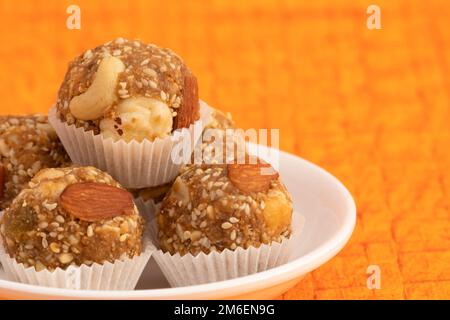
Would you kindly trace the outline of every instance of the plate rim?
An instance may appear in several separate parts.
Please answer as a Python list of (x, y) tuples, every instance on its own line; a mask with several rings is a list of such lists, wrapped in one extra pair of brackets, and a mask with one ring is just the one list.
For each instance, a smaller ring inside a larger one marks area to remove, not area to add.
[[(79, 290), (38, 286), (0, 279), (0, 295), (4, 291), (35, 297), (40, 296), (67, 299), (156, 299), (160, 298), (173, 299), (211, 298), (235, 296), (238, 289), (240, 295), (253, 292), (292, 280), (308, 273), (330, 260), (343, 248), (352, 235), (356, 222), (356, 204), (348, 189), (333, 175), (319, 166), (301, 157), (281, 150), (277, 150), (281, 156), (301, 161), (310, 168), (325, 176), (337, 186), (348, 207), (342, 224), (333, 237), (329, 239), (312, 251), (294, 260), (280, 266), (259, 273), (233, 279), (204, 284), (182, 287), (150, 289), (134, 290), (113, 290), (109, 291), (93, 290)], [(259, 145), (258, 147), (267, 148), (269, 147)], [(198, 297), (191, 297), (194, 293)]]

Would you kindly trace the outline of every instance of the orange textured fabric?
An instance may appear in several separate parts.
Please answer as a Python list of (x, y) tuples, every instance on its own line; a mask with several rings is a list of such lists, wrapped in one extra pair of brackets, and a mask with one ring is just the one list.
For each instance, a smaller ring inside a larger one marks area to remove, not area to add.
[[(260, 1), (82, 1), (16, 1), (0, 0), (0, 28), (2, 43), (0, 50), (0, 114), (45, 113), (52, 104), (69, 60), (85, 49), (118, 37), (137, 38), (171, 48), (182, 56), (198, 77), (201, 97), (215, 107), (232, 112), (238, 124), (245, 128), (281, 128), (281, 149), (297, 154), (322, 166), (338, 177), (354, 195), (358, 209), (357, 225), (351, 241), (338, 256), (308, 276), (280, 298), (289, 299), (405, 299), (450, 298), (450, 55), (450, 4), (446, 1), (375, 1), (381, 8), (382, 30), (368, 30), (366, 26), (366, 8), (373, 1)], [(65, 25), (67, 6), (73, 2), (81, 7), (81, 30), (68, 30)], [(379, 265), (382, 273), (381, 290), (369, 290), (366, 285), (366, 267), (371, 264)]]

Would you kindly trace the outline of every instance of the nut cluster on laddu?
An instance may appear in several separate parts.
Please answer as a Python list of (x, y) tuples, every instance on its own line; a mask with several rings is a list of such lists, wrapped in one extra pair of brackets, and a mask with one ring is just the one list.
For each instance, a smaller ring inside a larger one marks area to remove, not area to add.
[[(237, 128), (231, 116), (209, 106), (199, 99), (197, 79), (180, 57), (170, 50), (140, 41), (119, 38), (81, 53), (70, 64), (57, 93), (57, 100), (47, 116), (0, 116), (0, 207), (5, 210), (0, 215), (0, 260), (11, 279), (31, 284), (76, 289), (107, 290), (133, 290), (149, 259), (153, 256), (172, 286), (196, 284), (247, 275), (285, 263), (291, 251), (294, 230), (292, 222), (293, 202), (279, 175), (270, 164), (256, 157), (256, 163), (249, 163), (250, 154), (246, 153), (245, 162), (222, 162), (222, 152), (216, 150), (213, 141), (203, 141), (195, 131), (216, 130), (218, 139), (224, 138), (227, 129)], [(188, 157), (191, 163), (177, 163), (170, 155), (177, 145), (189, 141)], [(241, 265), (238, 273), (229, 273), (228, 265)], [(75, 285), (72, 280), (74, 269), (79, 276), (80, 283)], [(199, 162), (195, 161), (195, 145), (203, 157)], [(244, 142), (243, 137), (237, 136), (233, 142)]]

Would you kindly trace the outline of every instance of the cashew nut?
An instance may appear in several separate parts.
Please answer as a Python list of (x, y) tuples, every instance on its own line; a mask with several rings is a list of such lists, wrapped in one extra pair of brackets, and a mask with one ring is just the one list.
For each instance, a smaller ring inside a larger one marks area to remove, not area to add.
[(292, 203), (288, 199), (284, 193), (278, 190), (270, 190), (267, 197), (265, 201), (265, 205), (263, 213), (268, 231), (269, 235), (275, 236), (280, 234), (284, 230), (291, 224), (292, 214)]
[(100, 121), (100, 129), (105, 138), (111, 137), (116, 140), (121, 139), (128, 141), (135, 140), (140, 142), (144, 139), (153, 140), (158, 137), (162, 138), (168, 135), (172, 131), (173, 120), (170, 108), (163, 102), (156, 99), (145, 97), (133, 97), (121, 101), (117, 106), (115, 116), (120, 118), (120, 124), (121, 135), (118, 134), (117, 125), (113, 119), (105, 118)]
[(69, 108), (74, 117), (81, 120), (95, 120), (102, 116), (107, 109), (117, 100), (116, 89), (119, 74), (124, 71), (125, 66), (119, 58), (113, 57), (105, 57), (100, 63), (97, 72), (91, 85), (87, 91), (75, 97), (70, 101)]

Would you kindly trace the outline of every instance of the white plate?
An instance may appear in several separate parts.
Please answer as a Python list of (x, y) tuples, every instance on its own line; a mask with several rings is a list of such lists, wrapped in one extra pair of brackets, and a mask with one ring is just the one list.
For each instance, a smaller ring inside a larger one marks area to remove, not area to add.
[[(324, 170), (313, 164), (296, 156), (283, 152), (279, 152), (279, 169), (281, 177), (291, 194), (294, 202), (294, 209), (304, 217), (304, 226), (289, 263), (267, 271), (236, 279), (202, 285), (176, 288), (170, 288), (166, 280), (153, 259), (149, 263), (135, 291), (82, 291), (41, 287), (23, 284), (6, 280), (3, 272), (0, 268), (0, 297), (7, 298), (29, 298), (33, 299), (48, 298), (69, 298), (84, 299), (89, 298), (108, 299), (183, 299), (272, 298), (284, 292), (293, 286), (305, 275), (329, 260), (341, 250), (350, 237), (354, 228), (356, 216), (355, 204), (349, 192), (338, 180)], [(271, 150), (259, 145), (259, 151), (267, 154), (261, 156), (272, 163), (276, 152), (270, 154)], [(255, 146), (249, 146), (254, 150)]]

